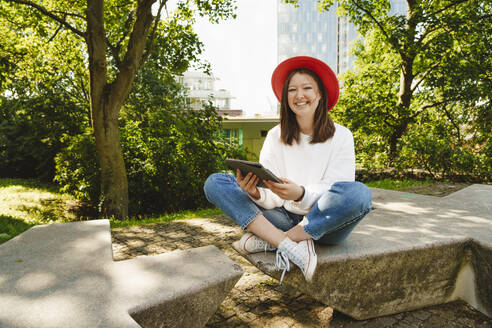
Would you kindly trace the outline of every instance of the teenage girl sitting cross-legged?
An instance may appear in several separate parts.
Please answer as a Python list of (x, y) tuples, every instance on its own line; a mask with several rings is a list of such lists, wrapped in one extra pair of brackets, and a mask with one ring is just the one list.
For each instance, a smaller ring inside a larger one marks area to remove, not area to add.
[(325, 63), (312, 57), (300, 56), (285, 60), (273, 71), (272, 84), (274, 92), (281, 104), (280, 123), (269, 131), (261, 151), (259, 162), (281, 179), (283, 183), (263, 181), (268, 188), (257, 187), (259, 179), (250, 173), (243, 177), (238, 169), (235, 176), (223, 173), (214, 173), (205, 181), (204, 189), (206, 197), (246, 231), (239, 243), (243, 251), (251, 253), (263, 251), (277, 251), (277, 267), (284, 271), (280, 280), (290, 267), (289, 260), (300, 268), (308, 282), (312, 279), (317, 265), (317, 257), (313, 243), (336, 244), (342, 242), (371, 209), (371, 192), (364, 184), (355, 181), (355, 161), (353, 135), (347, 128), (333, 122), (328, 112), (335, 106), (339, 95), (339, 85), (335, 74)]

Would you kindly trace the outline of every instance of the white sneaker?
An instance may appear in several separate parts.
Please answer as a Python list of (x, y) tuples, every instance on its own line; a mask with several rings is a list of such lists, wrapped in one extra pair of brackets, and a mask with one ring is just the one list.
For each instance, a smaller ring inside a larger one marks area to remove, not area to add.
[(257, 236), (247, 231), (242, 237), (239, 242), (240, 248), (243, 251), (247, 253), (257, 253), (263, 251), (273, 251), (277, 249), (274, 246)]
[(284, 270), (281, 277), (281, 282), (282, 282), (285, 272), (290, 270), (290, 266), (287, 260), (291, 261), (300, 268), (305, 278), (309, 283), (312, 279), (317, 265), (317, 255), (315, 251), (313, 239), (304, 240), (297, 243), (286, 237), (280, 244), (277, 253), (277, 266), (279, 269)]

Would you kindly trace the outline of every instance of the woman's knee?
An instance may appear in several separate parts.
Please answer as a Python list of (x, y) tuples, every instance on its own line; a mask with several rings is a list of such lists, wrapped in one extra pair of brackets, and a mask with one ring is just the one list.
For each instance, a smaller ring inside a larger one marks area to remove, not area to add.
[(348, 181), (344, 182), (338, 182), (332, 185), (332, 186), (328, 192), (320, 198), (318, 205), (321, 205), (320, 208), (331, 208), (333, 209), (338, 208), (348, 210), (352, 212), (350, 209), (356, 210), (358, 212), (366, 212), (370, 210), (372, 206), (372, 197), (370, 189), (362, 183), (357, 181)]
[(359, 203), (359, 206), (367, 211), (369, 211), (372, 207), (372, 194), (370, 189), (364, 184), (360, 182), (356, 181), (355, 180), (352, 184), (351, 188), (350, 193), (354, 199), (354, 201)]
[(203, 187), (206, 198), (210, 201), (212, 201), (214, 197), (218, 194), (219, 194), (224, 190), (223, 186), (225, 185), (223, 184), (231, 183), (231, 175), (223, 173), (212, 173), (206, 180)]

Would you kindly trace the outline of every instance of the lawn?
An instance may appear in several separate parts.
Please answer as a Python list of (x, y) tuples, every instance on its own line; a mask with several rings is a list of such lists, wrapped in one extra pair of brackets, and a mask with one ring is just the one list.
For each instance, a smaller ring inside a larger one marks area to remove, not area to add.
[[(45, 184), (36, 180), (26, 179), (5, 179), (0, 179), (0, 243), (5, 242), (35, 225), (86, 220), (91, 218), (80, 216), (76, 209), (80, 207), (80, 203), (70, 195), (58, 192), (56, 186)], [(179, 219), (187, 219), (201, 217), (212, 217), (222, 213), (218, 208), (191, 211), (185, 211), (177, 213), (168, 213), (147, 217), (132, 217), (122, 221), (111, 219), (110, 223), (112, 228), (167, 222)], [(400, 190), (411, 187), (432, 184), (436, 182), (429, 180), (424, 181), (412, 180), (398, 180), (384, 179), (384, 180), (368, 182), (367, 186), (387, 189)]]
[(3, 242), (19, 234), (35, 225), (78, 220), (74, 212), (69, 209), (77, 202), (71, 196), (59, 193), (55, 187), (43, 184), (36, 180), (24, 179), (0, 179), (0, 242)]
[[(5, 242), (35, 225), (66, 222), (88, 220), (92, 218), (80, 216), (77, 210), (80, 206), (80, 202), (71, 196), (67, 194), (60, 193), (55, 186), (42, 183), (36, 180), (28, 179), (14, 179), (2, 178), (0, 181), (0, 243)], [(166, 222), (179, 219), (185, 219), (201, 217), (209, 217), (223, 213), (219, 210), (215, 208), (192, 211), (185, 211), (176, 213), (156, 215), (151, 217), (132, 217), (123, 221), (110, 219), (111, 228)]]
[(395, 190), (401, 190), (406, 189), (411, 187), (415, 187), (429, 185), (437, 183), (431, 180), (422, 180), (408, 179), (404, 180), (394, 179), (384, 179), (382, 180), (370, 181), (365, 183), (367, 186), (377, 188)]

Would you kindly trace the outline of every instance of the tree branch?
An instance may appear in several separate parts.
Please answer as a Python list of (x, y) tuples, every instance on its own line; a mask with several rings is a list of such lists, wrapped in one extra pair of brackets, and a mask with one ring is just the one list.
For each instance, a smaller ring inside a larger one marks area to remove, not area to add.
[(65, 16), (70, 16), (79, 18), (84, 20), (85, 22), (86, 18), (86, 17), (75, 13), (71, 13), (60, 11), (56, 10), (58, 11), (52, 11), (52, 13), (56, 13), (63, 14), (65, 18)]
[(442, 106), (443, 110), (450, 121), (455, 128), (457, 132), (457, 136), (459, 141), (461, 142), (462, 140), (461, 136), (460, 129), (459, 125), (456, 123), (454, 119), (448, 111), (446, 106)]
[(419, 115), (427, 109), (430, 108), (442, 105), (447, 103), (449, 101), (440, 101), (442, 102), (433, 103), (435, 104), (426, 105), (422, 107), (418, 110), (416, 112), (414, 115), (410, 116), (411, 119), (413, 119)]
[(421, 83), (422, 82), (423, 82), (428, 75), (429, 74), (436, 68), (441, 64), (441, 60), (439, 60), (439, 61), (428, 69), (418, 81), (416, 81), (415, 85), (411, 88), (411, 92), (413, 93)]
[(120, 55), (121, 46), (126, 37), (129, 35), (132, 21), (133, 21), (134, 16), (134, 12), (130, 11), (124, 25), (123, 34), (116, 44), (117, 45), (113, 45), (108, 38), (106, 38), (106, 42), (114, 58), (116, 66), (119, 68), (121, 64)]
[(63, 25), (60, 24), (56, 31), (55, 32), (49, 39), (47, 42), (48, 43), (50, 43), (56, 36), (59, 32), (63, 26)]
[(47, 9), (30, 1), (20, 0), (6, 0), (6, 1), (20, 4), (25, 5), (31, 7), (35, 9), (44, 15), (58, 22), (62, 25), (70, 30), (77, 35), (85, 39), (86, 37), (86, 33), (77, 29), (70, 24), (64, 19), (47, 10)]
[[(110, 99), (111, 107), (119, 110), (122, 103), (130, 91), (136, 72), (140, 66), (142, 57), (149, 35), (149, 30), (152, 24), (153, 18), (151, 7), (156, 0), (140, 0), (138, 3), (135, 22), (132, 29), (127, 49), (115, 80), (111, 85)], [(119, 112), (113, 112), (111, 115), (117, 116)]]
[(113, 46), (109, 39), (106, 36), (105, 41), (106, 39), (106, 44), (110, 50), (115, 62), (115, 64), (118, 68), (121, 64), (121, 62), (119, 56), (120, 44)]
[(354, 5), (359, 9), (366, 13), (374, 22), (378, 27), (386, 38), (388, 42), (394, 46), (395, 46), (397, 52), (402, 56), (403, 56), (403, 54), (397, 44), (393, 43), (393, 42), (382, 24), (382, 23), (377, 20), (370, 11), (366, 9), (356, 1), (353, 1)]
[(434, 12), (429, 14), (428, 16), (434, 16), (444, 11), (457, 5), (461, 3), (467, 2), (470, 0), (459, 0), (446, 6)]
[(418, 45), (422, 44), (425, 38), (432, 32), (437, 30), (442, 27), (441, 26), (437, 24), (435, 25), (430, 25), (429, 24), (428, 29), (425, 30), (416, 42)]
[[(153, 48), (154, 44), (155, 35), (157, 30), (158, 24), (160, 20), (161, 12), (163, 8), (167, 3), (167, 0), (159, 0), (160, 2), (158, 12), (155, 18), (154, 19), (154, 24), (150, 35), (150, 39), (148, 43), (147, 44), (147, 48), (143, 54), (141, 62), (139, 66), (143, 65), (143, 64), (147, 59), (150, 55)], [(167, 10), (167, 5), (166, 7), (166, 12)]]

